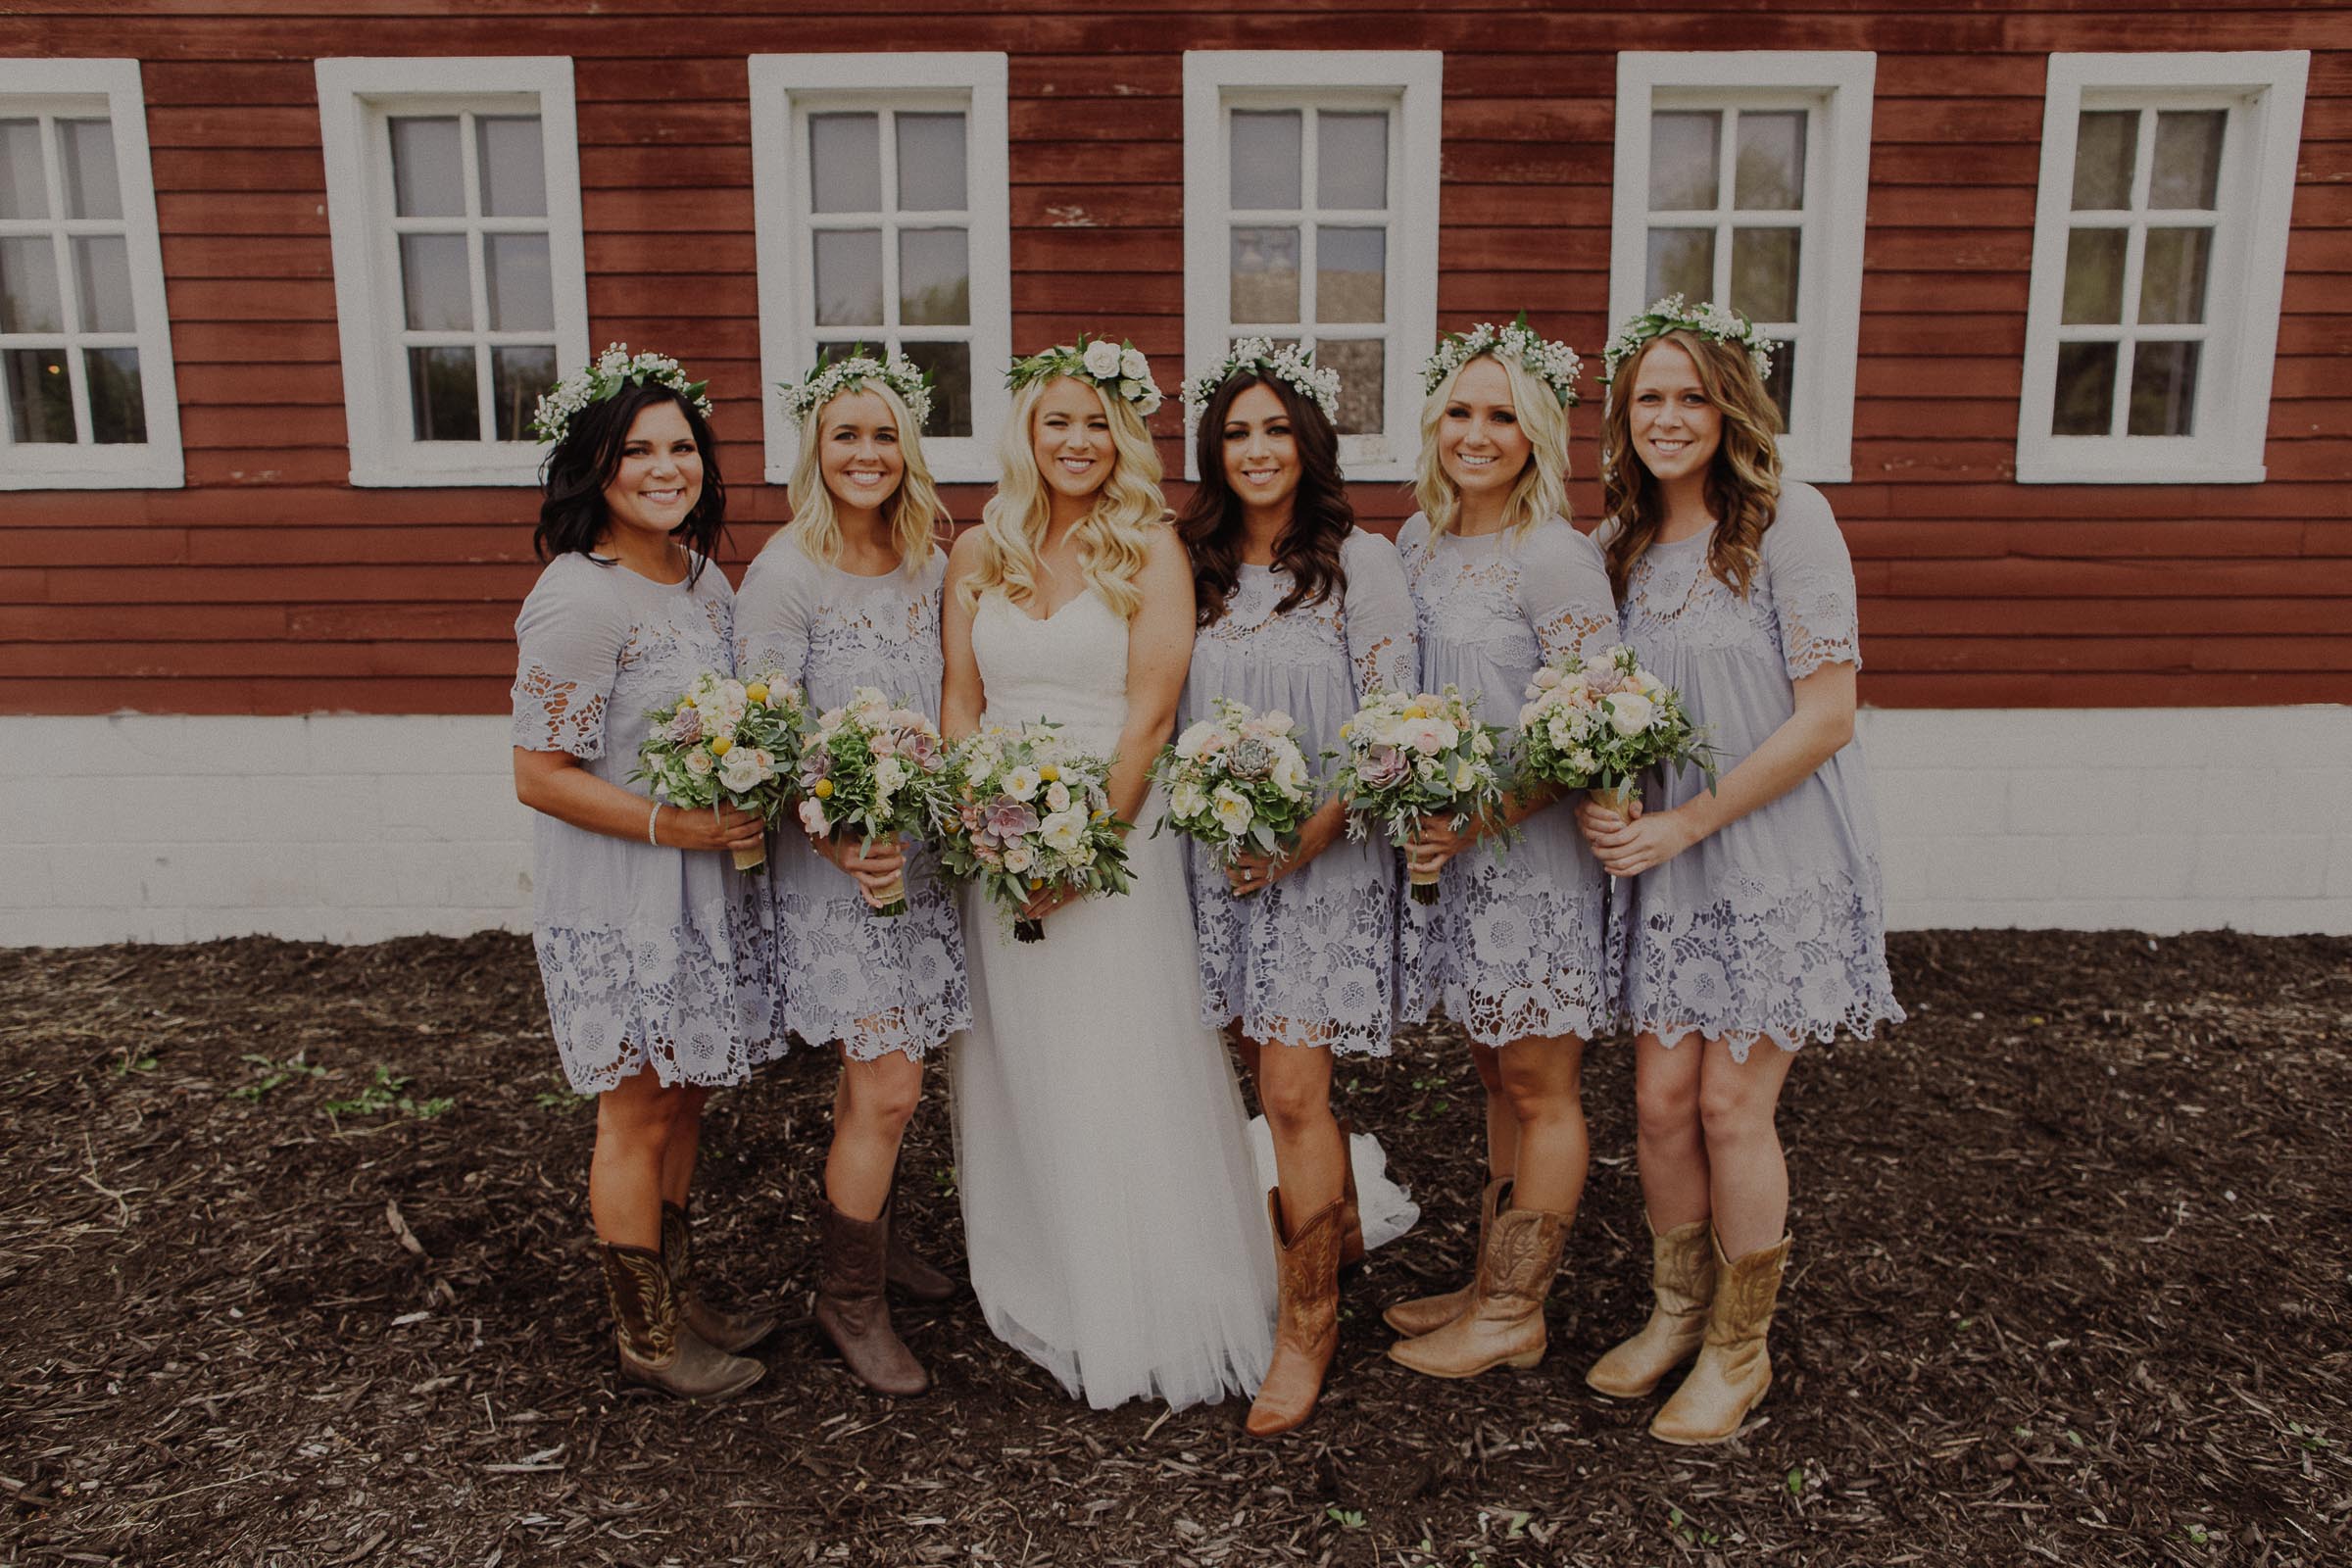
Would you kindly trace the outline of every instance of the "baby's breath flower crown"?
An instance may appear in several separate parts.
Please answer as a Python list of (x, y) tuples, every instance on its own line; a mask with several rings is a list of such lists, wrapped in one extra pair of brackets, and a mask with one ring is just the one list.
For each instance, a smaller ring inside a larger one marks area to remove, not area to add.
[(1612, 382), (1619, 367), (1650, 340), (1672, 330), (1689, 330), (1720, 342), (1736, 344), (1745, 348), (1759, 379), (1770, 379), (1773, 346), (1748, 318), (1712, 301), (1691, 306), (1678, 293), (1655, 301), (1645, 312), (1627, 320), (1604, 352), (1604, 376)]
[(886, 386), (902, 400), (918, 430), (928, 422), (932, 407), (931, 375), (899, 353), (870, 354), (858, 343), (840, 361), (831, 360), (829, 351), (821, 352), (816, 363), (801, 382), (778, 384), (785, 415), (797, 424), (803, 424), (836, 397), (870, 380)]
[(1197, 421), (1218, 390), (1234, 376), (1248, 374), (1280, 378), (1316, 404), (1328, 419), (1337, 422), (1340, 376), (1336, 369), (1314, 366), (1311, 353), (1292, 345), (1276, 346), (1268, 336), (1252, 336), (1236, 340), (1228, 356), (1214, 370), (1184, 383), (1188, 423)]
[(1468, 362), (1485, 354), (1515, 361), (1545, 383), (1565, 409), (1578, 403), (1577, 384), (1582, 374), (1582, 359), (1564, 342), (1544, 339), (1534, 330), (1524, 310), (1511, 324), (1499, 328), (1491, 323), (1479, 323), (1468, 333), (1450, 333), (1442, 338), (1435, 353), (1425, 362), (1422, 371), (1425, 395), (1434, 394), (1446, 377)]
[(585, 407), (612, 397), (630, 385), (659, 384), (678, 393), (708, 419), (713, 411), (705, 393), (707, 381), (689, 381), (677, 360), (649, 351), (631, 355), (625, 344), (612, 344), (586, 368), (566, 377), (538, 399), (531, 426), (543, 443), (560, 443), (572, 420)]
[(1129, 403), (1141, 416), (1149, 417), (1162, 406), (1164, 396), (1152, 378), (1148, 359), (1128, 341), (1116, 342), (1084, 332), (1073, 345), (1058, 345), (1027, 358), (1016, 359), (1006, 372), (1007, 386), (1016, 391), (1033, 383), (1068, 376), (1083, 380)]

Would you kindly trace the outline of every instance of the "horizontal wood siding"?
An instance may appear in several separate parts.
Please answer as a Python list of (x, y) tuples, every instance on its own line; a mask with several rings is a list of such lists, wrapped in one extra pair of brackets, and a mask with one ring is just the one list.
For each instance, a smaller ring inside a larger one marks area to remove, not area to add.
[[(1642, 9), (1498, 0), (1440, 9), (1416, 0), (1331, 0), (1246, 13), (1221, 0), (1119, 10), (1069, 1), (896, 0), (789, 15), (710, 0), (620, 0), (561, 18), (539, 0), (214, 0), (22, 8), (0, 18), (0, 55), (138, 57), (142, 62), (186, 452), (184, 491), (0, 493), (0, 712), (496, 711), (506, 703), (514, 609), (537, 571), (528, 551), (536, 495), (516, 489), (351, 489), (313, 60), (323, 55), (565, 54), (574, 58), (592, 340), (662, 347), (710, 378), (735, 518), (731, 569), (785, 516), (782, 490), (760, 484), (758, 310), (746, 55), (790, 50), (991, 49), (1009, 54), (1014, 342), (1024, 351), (1090, 327), (1135, 338), (1172, 388), (1183, 351), (1181, 59), (1185, 48), (1408, 48), (1446, 51), (1440, 308), (1447, 328), (1524, 309), (1593, 356), (1605, 336), (1616, 52), (1622, 49), (1865, 48), (1879, 53), (1851, 484), (1831, 488), (1863, 586), (1866, 701), (1890, 706), (2184, 705), (2352, 701), (2352, 15), (2334, 8), (2225, 3), (2119, 8), (2098, 0), (1899, 6), (1888, 0), (1808, 0), (1801, 14), (1711, 0)], [(2045, 67), (2050, 50), (2313, 49), (2264, 484), (2252, 486), (2019, 486), (2012, 482)], [(1367, 520), (1391, 529), (1411, 510), (1401, 486), (1364, 485), (1354, 498)], [(1592, 469), (1598, 411), (1574, 416), (1577, 466)], [(1169, 467), (1182, 466), (1175, 403), (1155, 421)], [(956, 515), (975, 517), (985, 491), (954, 487)], [(1599, 493), (1588, 476), (1572, 498), (1589, 522)]]

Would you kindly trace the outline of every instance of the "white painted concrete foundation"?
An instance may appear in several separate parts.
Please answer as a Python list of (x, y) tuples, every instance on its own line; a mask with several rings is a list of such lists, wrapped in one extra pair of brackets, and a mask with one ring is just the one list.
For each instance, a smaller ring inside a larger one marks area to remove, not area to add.
[[(514, 800), (503, 717), (399, 716), (221, 717), (126, 715), (112, 717), (0, 717), (0, 946), (188, 941), (251, 934), (349, 942), (529, 925), (529, 814)], [(1890, 922), (1896, 928), (1989, 927), (2352, 933), (2352, 706), (2281, 709), (1866, 710), (1861, 724), (1882, 821)]]

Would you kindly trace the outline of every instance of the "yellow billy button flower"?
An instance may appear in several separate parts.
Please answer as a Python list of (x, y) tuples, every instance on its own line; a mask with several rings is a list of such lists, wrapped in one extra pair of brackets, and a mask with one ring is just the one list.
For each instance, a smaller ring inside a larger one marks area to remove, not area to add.
[(694, 700), (691, 695), (681, 696), (677, 705), (680, 708), (691, 709), (696, 706)]
[(1032, 876), (1028, 881), (1028, 887), (1031, 892), (1041, 891), (1045, 885), (1044, 879)]
[(823, 778), (816, 781), (810, 792), (819, 800), (829, 799), (834, 792), (833, 782), (828, 778)]
[(709, 748), (713, 758), (723, 758), (732, 748), (732, 741), (724, 736), (714, 736), (709, 742)]
[(1057, 781), (1060, 776), (1057, 765), (1047, 763), (1041, 766), (1039, 773), (1042, 782), (1051, 783)]
[(1351, 733), (1351, 721), (1344, 721), (1339, 730), (1339, 734), (1342, 739), (1348, 739)]
[(746, 695), (752, 702), (765, 703), (769, 696), (769, 689), (765, 683), (755, 681), (746, 686)]

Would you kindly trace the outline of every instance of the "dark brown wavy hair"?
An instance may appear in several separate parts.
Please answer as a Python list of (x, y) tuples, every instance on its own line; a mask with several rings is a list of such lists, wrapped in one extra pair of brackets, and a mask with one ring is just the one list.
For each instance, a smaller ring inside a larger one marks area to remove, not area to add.
[(724, 534), (726, 494), (711, 427), (693, 402), (664, 385), (648, 382), (628, 386), (574, 413), (562, 440), (546, 455), (542, 466), (543, 505), (534, 537), (535, 554), (543, 561), (567, 553), (593, 554), (609, 523), (603, 491), (618, 470), (629, 429), (638, 414), (648, 407), (668, 401), (680, 408), (703, 462), (703, 482), (698, 503), (669, 535), (693, 554), (688, 580), (691, 584), (715, 553)]
[(1176, 520), (1177, 532), (1188, 550), (1194, 574), (1198, 623), (1205, 628), (1223, 616), (1240, 577), (1244, 507), (1224, 472), (1224, 428), (1234, 401), (1250, 386), (1265, 385), (1286, 409), (1301, 468), (1291, 519), (1276, 544), (1274, 564), (1291, 575), (1292, 585), (1275, 612), (1322, 603), (1348, 587), (1340, 551), (1356, 522), (1340, 471), (1337, 431), (1318, 404), (1279, 377), (1237, 373), (1218, 388), (1203, 410), (1196, 438), (1200, 481)]
[(1781, 488), (1778, 412), (1744, 347), (1687, 330), (1670, 330), (1653, 339), (1621, 364), (1611, 385), (1603, 424), (1603, 504), (1610, 534), (1604, 553), (1613, 587), (1622, 599), (1634, 566), (1654, 542), (1664, 519), (1660, 488), (1634, 449), (1631, 431), (1633, 386), (1640, 367), (1659, 343), (1673, 343), (1690, 354), (1702, 389), (1722, 415), (1721, 440), (1704, 480), (1705, 500), (1718, 524), (1708, 545), (1708, 567), (1743, 598), (1760, 563), (1760, 541), (1776, 514)]

